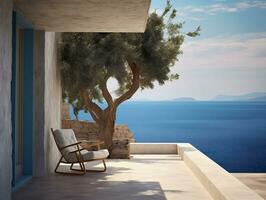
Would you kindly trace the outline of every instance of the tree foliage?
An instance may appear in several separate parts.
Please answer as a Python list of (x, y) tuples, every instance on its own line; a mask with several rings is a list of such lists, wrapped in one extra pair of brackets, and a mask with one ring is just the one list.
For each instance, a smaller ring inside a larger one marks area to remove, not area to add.
[[(173, 8), (168, 0), (164, 12), (160, 15), (155, 11), (150, 14), (147, 20), (146, 29), (144, 33), (63, 33), (60, 45), (62, 65), (61, 68), (63, 91), (63, 97), (69, 101), (73, 106), (76, 113), (80, 110), (86, 110), (92, 114), (97, 115), (98, 110), (96, 113), (95, 101), (101, 102), (105, 99), (110, 107), (112, 102), (116, 107), (125, 100), (131, 97), (139, 87), (142, 89), (154, 87), (155, 81), (162, 85), (167, 81), (178, 79), (178, 74), (171, 74), (171, 68), (178, 59), (178, 55), (182, 54), (181, 46), (184, 41), (185, 36), (195, 37), (199, 34), (200, 30), (199, 26), (194, 32), (182, 33), (183, 23), (177, 22), (176, 15), (176, 10)], [(118, 81), (119, 88), (116, 92), (118, 97), (114, 99), (111, 97), (106, 85), (107, 80), (112, 77)], [(84, 97), (84, 91), (87, 91)]]

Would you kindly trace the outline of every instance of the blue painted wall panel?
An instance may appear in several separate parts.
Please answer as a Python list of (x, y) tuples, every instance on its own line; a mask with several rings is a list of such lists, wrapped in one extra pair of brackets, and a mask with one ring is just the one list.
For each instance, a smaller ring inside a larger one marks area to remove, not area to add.
[(21, 181), (26, 176), (32, 175), (33, 153), (33, 125), (34, 121), (33, 116), (33, 78), (34, 74), (33, 69), (33, 59), (34, 51), (33, 53), (34, 38), (34, 34), (33, 29), (29, 28), (29, 24), (24, 22), (26, 21), (14, 11), (13, 13), (12, 26), (12, 72), (11, 91), (12, 111), (11, 115), (12, 119), (12, 146), (13, 144), (12, 153), (12, 176), (13, 174), (12, 183), (12, 187), (14, 188), (18, 185), (20, 180), (16, 180), (16, 157), (15, 153), (16, 141), (15, 135), (16, 125), (16, 78), (17, 74), (16, 69), (16, 57), (17, 41), (16, 31), (17, 25), (24, 30), (24, 64), (23, 80), (24, 84), (23, 93), (24, 91), (23, 98), (23, 153), (23, 177), (21, 177)]
[(33, 70), (33, 30), (31, 29), (25, 29), (24, 32), (24, 92), (23, 103), (24, 101), (23, 110), (23, 136), (24, 134), (23, 141), (23, 148), (24, 152), (23, 157), (23, 174), (26, 175), (31, 175), (32, 173), (32, 148), (33, 120), (33, 75), (34, 77)]
[(15, 137), (16, 123), (15, 125), (16, 119), (16, 114), (15, 116), (16, 110), (16, 12), (13, 12), (12, 19), (12, 72), (11, 91), (11, 102), (12, 110), (11, 114), (12, 126), (12, 166), (12, 186), (15, 186), (15, 162), (16, 164), (15, 155)]

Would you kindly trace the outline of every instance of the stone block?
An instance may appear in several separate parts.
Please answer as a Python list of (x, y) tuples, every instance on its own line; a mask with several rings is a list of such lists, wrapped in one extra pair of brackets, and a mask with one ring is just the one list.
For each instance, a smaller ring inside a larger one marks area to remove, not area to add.
[(118, 159), (116, 158), (123, 159), (129, 159), (130, 157), (130, 144), (129, 146), (130, 142), (129, 139), (114, 139), (113, 142), (112, 149), (110, 153), (110, 158), (111, 158)]

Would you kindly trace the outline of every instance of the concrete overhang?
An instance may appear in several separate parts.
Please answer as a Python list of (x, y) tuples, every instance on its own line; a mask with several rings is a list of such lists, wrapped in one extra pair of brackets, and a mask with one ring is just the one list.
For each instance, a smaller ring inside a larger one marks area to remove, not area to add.
[(16, 11), (29, 21), (30, 21), (35, 29), (56, 32), (144, 32), (145, 28), (150, 4), (150, 0), (14, 0), (15, 7)]

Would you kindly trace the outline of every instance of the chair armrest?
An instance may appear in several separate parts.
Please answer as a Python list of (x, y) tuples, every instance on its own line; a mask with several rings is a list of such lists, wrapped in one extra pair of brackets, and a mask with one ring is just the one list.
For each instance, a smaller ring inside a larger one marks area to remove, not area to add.
[(86, 143), (91, 143), (95, 145), (96, 144), (104, 144), (104, 142), (99, 140), (79, 140), (79, 142)]
[(59, 149), (62, 150), (68, 147), (75, 146), (75, 144), (78, 148), (79, 149), (78, 145), (82, 143), (83, 142), (79, 142), (75, 143), (65, 146)]
[(87, 150), (83, 148), (82, 148), (74, 151), (68, 152), (70, 153), (74, 153), (81, 152), (83, 150)]
[(88, 148), (92, 147), (97, 146), (98, 150), (100, 149), (100, 145), (105, 143), (102, 141), (96, 140), (92, 141), (84, 140), (80, 140), (81, 143), (86, 143), (86, 147)]
[(79, 140), (79, 142), (90, 143), (104, 143), (104, 141), (96, 140)]

